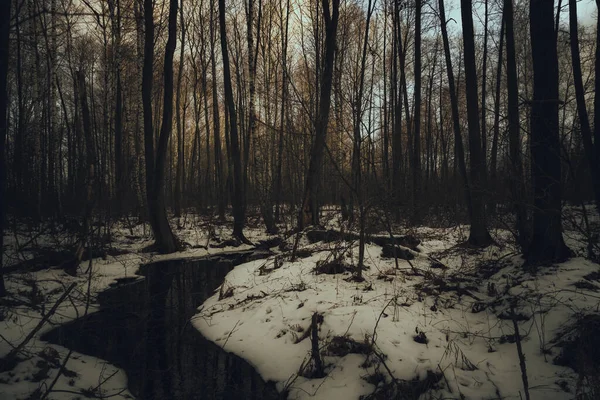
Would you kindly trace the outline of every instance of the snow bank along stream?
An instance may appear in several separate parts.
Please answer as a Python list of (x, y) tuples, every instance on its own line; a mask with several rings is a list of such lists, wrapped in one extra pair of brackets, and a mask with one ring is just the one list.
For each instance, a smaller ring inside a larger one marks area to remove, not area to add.
[(144, 277), (124, 279), (99, 295), (100, 311), (57, 328), (47, 333), (42, 339), (57, 344), (106, 360), (124, 369), (127, 373), (129, 390), (140, 399), (275, 399), (280, 398), (273, 384), (265, 383), (258, 373), (246, 361), (205, 339), (189, 322), (200, 304), (210, 297), (234, 266), (253, 260), (266, 257), (269, 253), (253, 251), (242, 251), (204, 257), (199, 259), (169, 260), (142, 265), (138, 274)]

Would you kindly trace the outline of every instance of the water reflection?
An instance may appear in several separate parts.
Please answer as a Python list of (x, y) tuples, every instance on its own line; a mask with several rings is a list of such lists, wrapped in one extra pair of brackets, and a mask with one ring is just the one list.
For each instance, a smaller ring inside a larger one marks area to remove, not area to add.
[(251, 252), (241, 252), (195, 260), (176, 260), (143, 265), (139, 273), (147, 278), (142, 280), (121, 284), (99, 294), (100, 311), (49, 332), (41, 339), (107, 360), (124, 369), (128, 375), (130, 391), (140, 399), (279, 399), (273, 384), (266, 384), (246, 361), (225, 351), (202, 337), (191, 325), (189, 321), (199, 305), (221, 284), (226, 274), (236, 265), (265, 255)]

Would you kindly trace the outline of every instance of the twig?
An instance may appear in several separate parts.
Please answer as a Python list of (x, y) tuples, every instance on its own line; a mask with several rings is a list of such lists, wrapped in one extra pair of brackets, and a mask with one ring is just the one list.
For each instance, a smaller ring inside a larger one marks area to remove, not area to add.
[(73, 351), (74, 350), (70, 349), (62, 364), (59, 368), (58, 372), (56, 376), (44, 394), (42, 395), (41, 400), (44, 400), (51, 393), (53, 388), (62, 374), (66, 367), (66, 365)]
[(89, 247), (89, 252), (88, 275), (87, 290), (86, 299), (86, 303), (85, 308), (84, 315), (87, 316), (89, 309), (91, 294), (91, 285), (93, 268), (92, 259), (93, 261), (92, 253), (92, 249), (90, 245)]
[(515, 314), (514, 305), (511, 305), (511, 315), (514, 328), (515, 332), (515, 339), (519, 358), (523, 384), (524, 385), (525, 399), (530, 400), (528, 381), (525, 358), (522, 348), (521, 342), (521, 338), (520, 334), (517, 320)]
[(229, 333), (225, 341), (222, 346), (223, 350), (229, 339), (233, 333), (238, 324), (239, 324), (240, 320), (239, 319)]
[(319, 349), (318, 336), (318, 327), (319, 319), (320, 315), (316, 312), (312, 315), (311, 334), (312, 356), (314, 360), (315, 364), (315, 369), (314, 378), (320, 378), (325, 376), (324, 371), (323, 363), (321, 358)]

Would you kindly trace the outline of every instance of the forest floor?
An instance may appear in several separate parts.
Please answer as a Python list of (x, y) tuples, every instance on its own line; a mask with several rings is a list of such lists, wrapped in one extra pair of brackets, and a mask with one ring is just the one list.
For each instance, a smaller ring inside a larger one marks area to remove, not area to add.
[[(291, 399), (419, 399), (526, 399), (548, 399), (597, 398), (599, 362), (600, 358), (600, 265), (589, 260), (587, 240), (581, 228), (581, 214), (572, 208), (565, 222), (565, 239), (576, 255), (570, 261), (528, 272), (508, 230), (496, 229), (491, 232), (496, 244), (483, 250), (462, 246), (468, 235), (468, 225), (445, 228), (420, 227), (394, 230), (395, 234), (410, 234), (421, 242), (414, 249), (398, 248), (403, 259), (383, 257), (381, 245), (367, 243), (362, 281), (353, 278), (358, 252), (358, 241), (310, 242), (306, 234), (289, 236), (274, 256), (235, 267), (227, 276), (222, 286), (201, 306), (191, 322), (209, 340), (249, 361), (265, 380), (272, 381)], [(225, 237), (228, 229), (195, 217), (186, 221), (176, 234), (189, 245), (185, 251), (166, 256), (141, 251), (152, 242), (142, 225), (112, 227), (110, 253), (82, 263), (78, 277), (73, 277), (56, 268), (10, 272), (6, 277), (9, 296), (0, 302), (0, 359), (21, 347), (16, 358), (0, 372), (0, 399), (69, 398), (130, 398), (126, 374), (108, 362), (41, 341), (40, 337), (54, 327), (98, 310), (96, 295), (124, 277), (135, 277), (140, 264), (171, 258), (196, 257), (231, 250), (231, 246), (216, 249), (214, 237)], [(23, 228), (6, 237), (5, 260), (12, 263), (39, 256), (41, 249), (66, 247), (72, 235)], [(255, 242), (267, 238), (259, 227), (245, 230), (249, 240)], [(347, 230), (336, 214), (331, 215), (326, 228)], [(598, 224), (598, 215), (589, 215), (591, 225)], [(299, 238), (298, 247), (293, 258), (294, 241)]]

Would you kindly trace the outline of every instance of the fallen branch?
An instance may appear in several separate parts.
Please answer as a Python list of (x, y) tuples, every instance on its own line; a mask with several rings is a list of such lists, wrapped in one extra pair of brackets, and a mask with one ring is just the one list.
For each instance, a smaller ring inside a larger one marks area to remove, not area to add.
[(311, 337), (312, 357), (315, 364), (315, 368), (313, 376), (315, 378), (321, 378), (325, 376), (323, 363), (320, 354), (319, 345), (318, 330), (318, 326), (321, 319), (322, 321), (322, 317), (319, 313), (315, 312), (312, 316), (311, 333)]
[(522, 349), (520, 332), (519, 331), (518, 324), (514, 308), (514, 305), (511, 305), (511, 312), (512, 320), (515, 332), (515, 338), (522, 376), (523, 386), (524, 384), (525, 399), (530, 400), (530, 397), (528, 383), (528, 379), (527, 375), (525, 357)]
[(37, 325), (18, 346), (12, 349), (4, 358), (0, 364), (0, 370), (5, 370), (5, 367), (11, 364), (11, 363), (19, 352), (24, 348), (35, 335), (44, 325), (49, 319), (57, 310), (59, 306), (66, 298), (69, 294), (76, 286), (76, 282), (73, 282), (66, 290), (48, 312), (43, 317)]
[(70, 358), (72, 354), (73, 350), (70, 349), (63, 362), (59, 368), (58, 372), (54, 379), (44, 394), (42, 395), (41, 400), (45, 400), (48, 396), (52, 391), (58, 380), (65, 370), (66, 369), (66, 365)]

